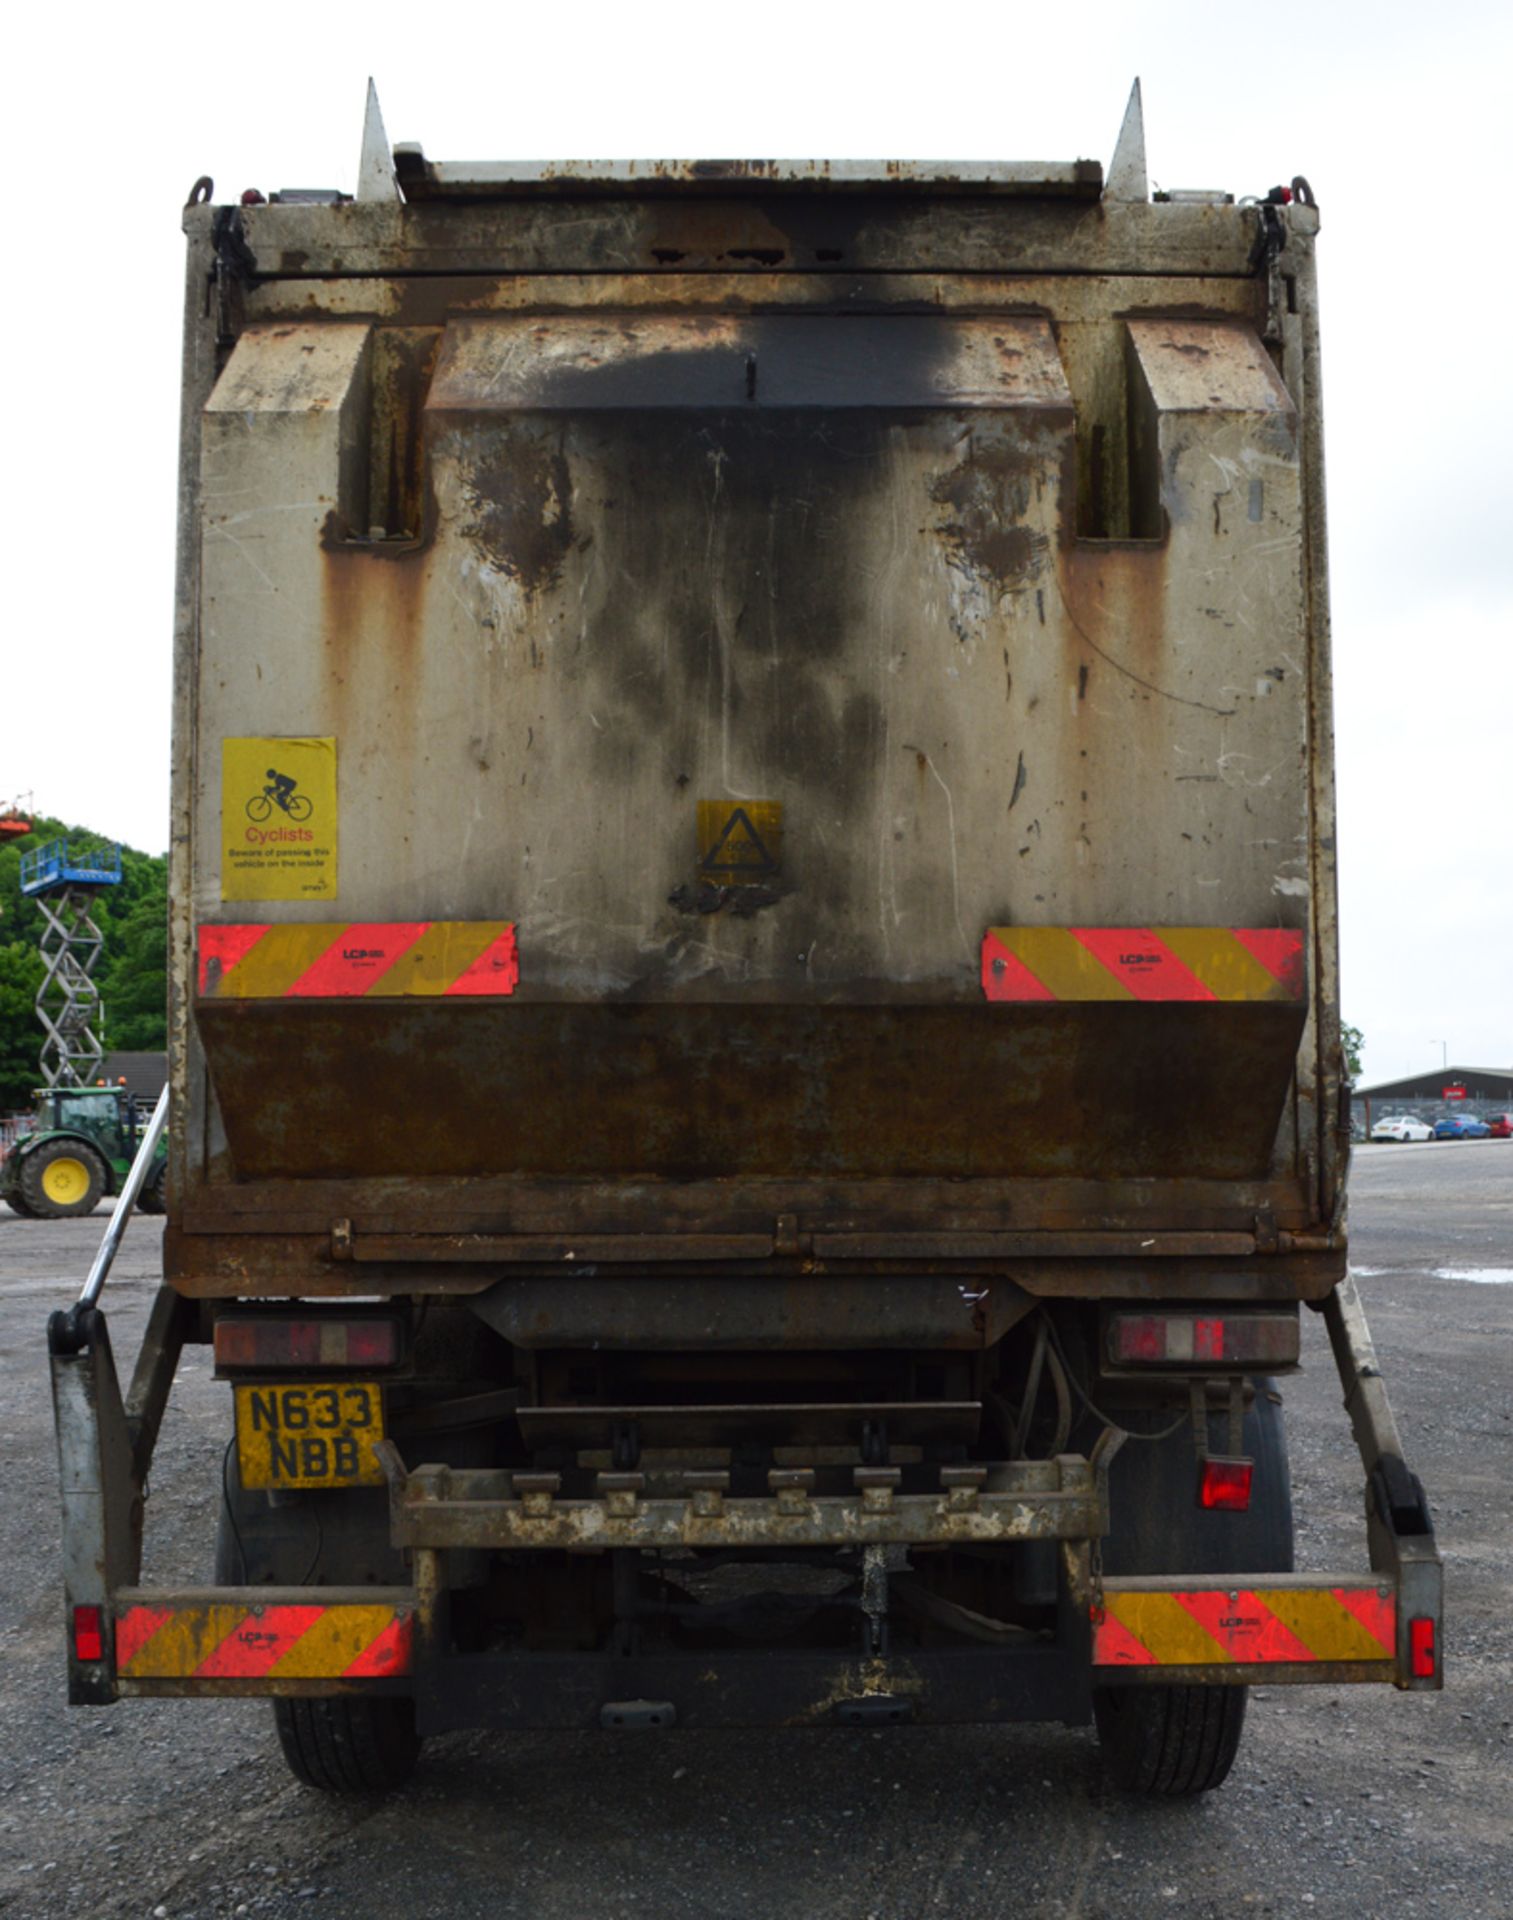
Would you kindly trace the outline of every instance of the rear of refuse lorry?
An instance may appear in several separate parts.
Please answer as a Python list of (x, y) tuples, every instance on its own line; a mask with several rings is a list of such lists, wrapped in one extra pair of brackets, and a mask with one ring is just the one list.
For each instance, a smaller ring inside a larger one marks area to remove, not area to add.
[[(1329, 658), (1312, 193), (1148, 195), (1133, 115), (1107, 180), (1098, 164), (438, 164), (367, 129), (361, 192), (190, 203), (177, 658), (169, 1215), (161, 1290), (129, 1385), (115, 1371), (99, 1285), (49, 1329), (63, 1475), (70, 1697), (267, 1694), (294, 1772), (333, 1790), (392, 1785), (442, 1730), (1095, 1719), (1115, 1779), (1142, 1791), (1194, 1792), (1225, 1777), (1252, 1682), (1439, 1686), (1440, 1569), (1422, 1492), (1404, 1461), (1344, 1256), (1348, 1101), (1339, 1039)], [(183, 1344), (209, 1345), (227, 1416), (219, 1537), (194, 1588), (141, 1586), (141, 1533), (150, 1455)], [(1282, 1404), (1303, 1336), (1331, 1343), (1362, 1463), (1367, 1536), (1354, 1566), (1296, 1573)]]

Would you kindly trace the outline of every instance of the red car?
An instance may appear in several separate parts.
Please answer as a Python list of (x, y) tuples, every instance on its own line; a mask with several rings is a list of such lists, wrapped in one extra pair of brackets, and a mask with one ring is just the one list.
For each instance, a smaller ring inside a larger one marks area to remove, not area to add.
[(1491, 1114), (1486, 1117), (1492, 1138), (1513, 1138), (1513, 1113), (1503, 1112)]

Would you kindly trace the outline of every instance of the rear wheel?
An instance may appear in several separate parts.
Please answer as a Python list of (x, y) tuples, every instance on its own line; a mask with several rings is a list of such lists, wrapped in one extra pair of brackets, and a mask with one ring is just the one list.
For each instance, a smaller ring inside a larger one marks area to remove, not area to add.
[(1248, 1691), (1245, 1687), (1182, 1685), (1095, 1689), (1095, 1718), (1104, 1763), (1114, 1784), (1129, 1792), (1161, 1796), (1189, 1796), (1215, 1788), (1224, 1782), (1236, 1756), (1245, 1719)]
[[(1163, 1440), (1129, 1442), (1114, 1460), (1109, 1481), (1114, 1528), (1104, 1545), (1104, 1571), (1115, 1575), (1236, 1573), (1242, 1575), (1290, 1572), (1293, 1564), (1293, 1535), (1288, 1457), (1280, 1397), (1270, 1379), (1259, 1378), (1244, 1421), (1242, 1451), (1254, 1461), (1252, 1500), (1245, 1512), (1200, 1510), (1194, 1502), (1195, 1459), (1186, 1423)], [(1221, 1786), (1235, 1760), (1245, 1721), (1248, 1691), (1243, 1685), (1135, 1685), (1093, 1689), (1095, 1720), (1104, 1761), (1112, 1781), (1125, 1791), (1156, 1796), (1191, 1796)], [(1224, 1416), (1215, 1409), (1210, 1415), (1209, 1442), (1215, 1453), (1224, 1451)]]
[(413, 1703), (408, 1698), (337, 1696), (313, 1698), (280, 1698), (273, 1702), (276, 1728), (283, 1756), (291, 1772), (305, 1785), (331, 1794), (371, 1795), (390, 1791), (406, 1781), (413, 1769), (422, 1744), (415, 1728)]
[[(403, 1585), (405, 1576), (397, 1551), (389, 1548), (385, 1496), (377, 1489), (315, 1491), (282, 1495), (277, 1505), (266, 1493), (242, 1488), (234, 1441), (222, 1461), (222, 1494), (213, 1579), (217, 1587), (308, 1586), (315, 1580), (328, 1586)], [(275, 1699), (272, 1703), (279, 1742), (287, 1767), (301, 1783), (327, 1793), (352, 1796), (381, 1794), (400, 1785), (413, 1770), (421, 1743), (415, 1729), (413, 1703), (404, 1697), (355, 1695)]]
[(21, 1164), (18, 1184), (26, 1209), (38, 1218), (62, 1218), (83, 1216), (93, 1212), (106, 1186), (106, 1171), (102, 1160), (92, 1149), (77, 1140), (61, 1139), (34, 1149)]

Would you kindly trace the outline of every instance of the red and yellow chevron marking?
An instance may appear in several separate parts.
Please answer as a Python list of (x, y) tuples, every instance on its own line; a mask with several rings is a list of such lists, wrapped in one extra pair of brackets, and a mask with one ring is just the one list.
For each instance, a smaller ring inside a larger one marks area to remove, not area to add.
[(1128, 928), (993, 927), (983, 938), (981, 967), (983, 992), (989, 1000), (1016, 1002), (1301, 1002), (1305, 989), (1303, 934), (1291, 930), (1176, 927)]
[(515, 925), (507, 921), (380, 923), (298, 923), (201, 926), (198, 936), (198, 983), (201, 999), (250, 999), (311, 997), (504, 996), (514, 993), (519, 973)]
[(1094, 1625), (1093, 1664), (1106, 1667), (1197, 1666), (1266, 1663), (1393, 1661), (1396, 1655), (1396, 1602), (1392, 1592), (1366, 1587), (1222, 1589), (1164, 1591), (1105, 1589), (1103, 1618)]
[(135, 1604), (127, 1608), (114, 1627), (117, 1674), (128, 1679), (379, 1679), (408, 1674), (411, 1664), (412, 1616), (408, 1608), (391, 1604), (267, 1604), (251, 1607), (241, 1603), (216, 1602), (166, 1605)]

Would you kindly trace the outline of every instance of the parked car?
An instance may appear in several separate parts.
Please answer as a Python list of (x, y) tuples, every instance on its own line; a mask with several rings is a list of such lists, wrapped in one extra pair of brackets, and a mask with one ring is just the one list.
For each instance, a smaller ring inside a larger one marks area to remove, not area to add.
[(1508, 1139), (1513, 1137), (1513, 1112), (1501, 1112), (1486, 1116), (1490, 1137)]
[(1371, 1130), (1371, 1139), (1378, 1141), (1425, 1142), (1435, 1137), (1433, 1128), (1428, 1124), (1412, 1116), (1390, 1116), (1374, 1124)]
[(1464, 1139), (1484, 1139), (1490, 1137), (1490, 1128), (1486, 1123), (1471, 1115), (1456, 1114), (1446, 1116), (1435, 1123), (1434, 1137), (1441, 1140)]

